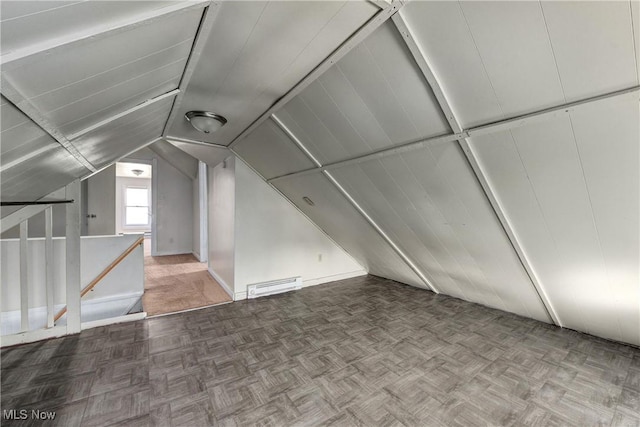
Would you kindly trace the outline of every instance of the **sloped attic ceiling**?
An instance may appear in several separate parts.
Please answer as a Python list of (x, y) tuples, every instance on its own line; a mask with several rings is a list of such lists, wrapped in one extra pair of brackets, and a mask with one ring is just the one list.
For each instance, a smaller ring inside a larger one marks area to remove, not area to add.
[[(640, 2), (634, 1), (455, 2), (277, 2), (2, 2), (2, 199), (43, 196), (76, 177), (84, 176), (161, 137), (212, 165), (232, 153), (243, 159), (374, 274), (603, 337), (640, 345), (640, 178), (639, 125)], [(214, 135), (199, 134), (182, 119), (188, 110), (208, 110), (224, 115), (230, 122)], [(303, 202), (302, 197), (312, 198), (314, 207)]]

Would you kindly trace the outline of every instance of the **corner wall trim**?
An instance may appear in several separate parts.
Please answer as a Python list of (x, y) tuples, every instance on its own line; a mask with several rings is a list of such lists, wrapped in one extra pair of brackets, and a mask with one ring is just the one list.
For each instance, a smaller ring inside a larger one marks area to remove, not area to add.
[(225, 291), (231, 298), (235, 301), (234, 295), (231, 289), (227, 284), (213, 269), (209, 268), (207, 270), (208, 272), (212, 277)]

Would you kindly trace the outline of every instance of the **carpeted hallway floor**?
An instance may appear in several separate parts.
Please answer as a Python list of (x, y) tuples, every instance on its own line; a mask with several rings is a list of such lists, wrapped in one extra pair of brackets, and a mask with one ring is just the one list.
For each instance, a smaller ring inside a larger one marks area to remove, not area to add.
[[(145, 292), (143, 296), (143, 307), (149, 316), (170, 313), (232, 301), (225, 291), (208, 273), (206, 263), (200, 263), (192, 254), (151, 257), (145, 250)], [(149, 247), (148, 242), (145, 240), (145, 247)]]

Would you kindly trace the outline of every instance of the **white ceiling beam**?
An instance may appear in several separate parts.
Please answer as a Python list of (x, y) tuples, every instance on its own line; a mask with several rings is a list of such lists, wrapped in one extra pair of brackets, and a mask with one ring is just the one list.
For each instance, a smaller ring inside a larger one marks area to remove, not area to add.
[(368, 0), (366, 1), (380, 8), (381, 9), (383, 9), (389, 6), (392, 2), (391, 0)]
[(84, 31), (46, 40), (45, 42), (29, 46), (0, 56), (0, 61), (3, 71), (11, 70), (19, 66), (24, 66), (40, 54), (45, 53), (52, 55), (62, 48), (68, 48), (79, 44), (96, 41), (131, 29), (142, 25), (146, 25), (165, 18), (168, 16), (186, 12), (195, 9), (205, 7), (212, 0), (202, 0), (200, 1), (190, 1), (176, 2), (170, 6), (154, 10), (148, 13), (135, 15), (114, 23), (103, 24)]
[(201, 141), (185, 138), (170, 136), (164, 137), (168, 142), (188, 143), (190, 144), (199, 145), (218, 148), (225, 149), (230, 149), (226, 146), (221, 144), (212, 143)]
[[(534, 288), (534, 289), (551, 320), (558, 326), (563, 326), (559, 318), (519, 239), (506, 213), (490, 183), (484, 170), (467, 138), (463, 137), (457, 140), (467, 160), (504, 231), (506, 236), (517, 255)], [(457, 134), (462, 133), (463, 129), (454, 112), (443, 88), (428, 62), (427, 57), (418, 44), (410, 29), (400, 14), (395, 14), (393, 21), (432, 90), (453, 132)], [(503, 123), (502, 127), (494, 125), (493, 129), (497, 131), (512, 124), (520, 123), (521, 126), (524, 120), (509, 123)], [(548, 119), (542, 113), (535, 117)], [(569, 109), (565, 109), (565, 114), (569, 114)]]
[(83, 181), (99, 173), (125, 158), (126, 158), (138, 151), (154, 143), (163, 139), (162, 137), (158, 137), (151, 140), (119, 157), (115, 160), (97, 170), (92, 173), (82, 177), (81, 180)]
[(301, 171), (272, 178), (268, 181), (274, 181), (311, 174), (395, 155), (420, 149), (430, 144), (456, 141), (465, 138), (491, 134), (505, 131), (536, 123), (540, 123), (565, 116), (572, 112), (584, 112), (609, 108), (614, 105), (631, 100), (640, 101), (640, 85), (608, 94), (574, 102), (508, 119), (498, 121), (450, 134), (421, 139), (348, 159), (326, 164), (321, 167), (312, 168)]
[(185, 95), (188, 85), (194, 73), (210, 34), (215, 20), (221, 7), (221, 3), (211, 3), (205, 10), (202, 18), (185, 68), (179, 86), (180, 92), (174, 101), (173, 105), (162, 132), (162, 136), (166, 137), (167, 133), (180, 110), (182, 100)]
[[(437, 294), (439, 291), (413, 261), (391, 238), (384, 230), (365, 210), (338, 181), (338, 180), (327, 171), (323, 171), (323, 174), (353, 207), (370, 225), (405, 263), (422, 281), (430, 290)], [(320, 168), (322, 168), (321, 162), (314, 157), (311, 153), (289, 128), (273, 114), (272, 119), (295, 145), (302, 150), (309, 159)], [(271, 180), (267, 182), (273, 185)]]
[(430, 144), (457, 141), (460, 137), (467, 136), (466, 132), (459, 134), (450, 134), (422, 139), (414, 141), (388, 148), (379, 150), (368, 154), (326, 164), (322, 166), (308, 169), (271, 178), (269, 181), (275, 181), (302, 176), (327, 171), (334, 169), (379, 159), (403, 153), (417, 150)]
[(16, 90), (12, 84), (7, 79), (3, 73), (0, 78), (1, 90), (3, 96), (48, 134), (68, 151), (78, 162), (94, 173), (97, 169), (83, 156), (64, 134), (63, 134), (40, 113), (32, 103)]
[(139, 110), (147, 107), (165, 99), (174, 97), (180, 93), (180, 89), (175, 89), (151, 99), (149, 99), (133, 107), (107, 118), (88, 127), (68, 136), (68, 140), (72, 141), (97, 129)]
[(379, 10), (376, 14), (323, 61), (291, 89), (234, 139), (228, 146), (232, 148), (248, 135), (256, 128), (306, 88), (314, 81), (383, 24), (402, 7), (402, 2), (393, 2), (387, 4), (383, 9)]

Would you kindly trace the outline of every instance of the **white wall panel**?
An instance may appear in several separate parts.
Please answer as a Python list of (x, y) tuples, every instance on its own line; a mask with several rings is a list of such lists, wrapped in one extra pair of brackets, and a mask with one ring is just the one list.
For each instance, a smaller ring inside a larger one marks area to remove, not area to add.
[(70, 183), (75, 179), (89, 174), (90, 172), (63, 148), (59, 146), (30, 158), (19, 166), (1, 171), (1, 186), (2, 200), (36, 200)]
[(1, 33), (3, 54), (33, 45), (47, 42), (74, 34), (89, 32), (97, 25), (114, 24), (132, 16), (140, 16), (171, 5), (176, 3), (173, 1), (127, 1), (2, 1), (0, 6), (1, 14)]
[(232, 154), (227, 148), (222, 148), (214, 146), (209, 146), (175, 141), (171, 141), (171, 144), (182, 150), (188, 154), (212, 167), (214, 167)]
[(540, 3), (532, 1), (515, 2), (493, 1), (465, 1), (460, 4), (473, 39), (504, 116), (511, 117), (565, 103), (564, 98)]
[(111, 162), (160, 136), (163, 126), (167, 119), (173, 101), (170, 97), (118, 119), (78, 138), (72, 142), (83, 156), (98, 168)]
[(190, 51), (202, 11), (198, 9), (165, 18), (149, 24), (139, 25), (128, 30), (83, 44), (61, 49), (53, 55), (46, 52), (37, 55), (27, 63), (3, 71), (4, 76), (22, 96), (29, 100), (47, 120), (68, 135), (76, 132), (149, 99), (175, 89), (178, 85)]
[(257, 171), (266, 179), (314, 167), (315, 166), (307, 157), (289, 138), (278, 126), (273, 120), (269, 119), (257, 128), (249, 135), (236, 145), (234, 146), (234, 150)]
[(235, 205), (235, 294), (246, 292), (247, 286), (254, 283), (300, 276), (304, 285), (323, 283), (364, 274), (362, 267), (318, 229), (293, 206), (241, 161), (236, 160), (235, 167), (236, 176), (235, 185), (236, 194)]
[[(377, 275), (418, 287), (425, 288), (424, 284), (417, 276), (379, 235), (324, 176), (318, 174), (280, 180), (276, 184), (277, 188), (313, 221), (353, 257), (371, 274)], [(310, 206), (303, 201), (303, 197), (308, 197), (314, 202), (314, 206)]]
[(1, 123), (2, 127), (0, 135), (1, 188), (2, 200), (35, 200), (69, 183), (69, 182), (90, 172), (58, 143), (3, 97), (0, 104)]
[(16, 165), (20, 162), (39, 152), (54, 150), (60, 147), (58, 143), (12, 104), (2, 97), (0, 103), (0, 123), (2, 127), (0, 135), (0, 160), (3, 170), (12, 165)]
[(377, 30), (283, 108), (278, 115), (315, 156), (324, 162), (332, 162), (378, 150), (417, 139), (446, 133), (450, 131), (429, 87), (413, 60), (400, 35), (390, 21)]
[[(448, 97), (449, 102), (462, 126), (469, 127), (501, 118), (503, 114), (475, 43), (470, 31), (460, 4), (452, 1), (411, 1), (400, 12), (403, 16), (428, 60), (433, 71)], [(494, 27), (495, 32), (500, 30)]]
[(542, 6), (566, 97), (568, 101), (586, 98), (630, 87), (639, 84), (634, 55), (633, 33), (630, 2), (616, 1), (565, 2), (559, 1), (543, 1)]
[(331, 172), (364, 209), (420, 267), (423, 272), (432, 279), (436, 288), (444, 293), (475, 302), (549, 322), (548, 317), (535, 291), (491, 209), (464, 157), (456, 143), (442, 143), (410, 154), (338, 169)]
[(380, 9), (368, 2), (234, 2), (221, 2), (219, 12), (196, 70), (191, 80), (176, 119), (170, 129), (169, 135), (193, 139), (204, 137), (188, 125), (182, 117), (187, 111), (203, 109), (221, 114), (229, 120), (226, 126), (214, 134), (204, 136), (207, 141), (226, 145), (315, 67), (319, 64), (355, 31)]
[[(572, 114), (572, 121), (582, 164), (606, 274), (606, 287), (599, 283), (594, 286), (593, 308), (589, 310), (601, 322), (606, 324), (616, 313), (622, 341), (640, 344), (640, 254), (640, 200), (640, 113), (637, 102), (608, 111), (588, 114)], [(609, 302), (603, 298), (603, 291), (607, 293)], [(589, 280), (594, 281), (594, 276), (590, 275)]]
[(636, 1), (630, 1), (631, 7), (632, 21), (634, 40), (634, 47), (636, 58), (636, 62), (635, 62), (638, 81), (640, 83), (640, 2)]
[(639, 218), (638, 200), (640, 189), (638, 139), (638, 105), (633, 103), (608, 111), (576, 115), (544, 124), (528, 126), (509, 132), (473, 139), (472, 144), (537, 274), (564, 325), (576, 329), (613, 339), (634, 343), (640, 342), (638, 271), (640, 254), (638, 250)]
[(209, 228), (208, 233), (208, 269), (214, 273), (217, 279), (230, 293), (234, 293), (235, 265), (235, 156), (227, 159), (225, 164), (220, 164), (215, 167), (209, 167), (207, 177)]

